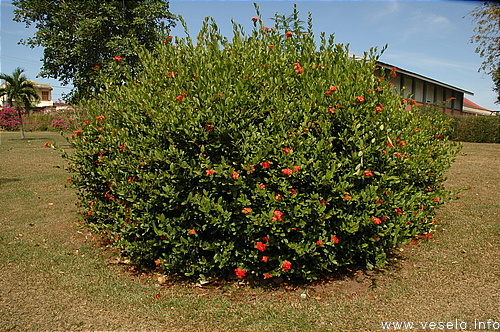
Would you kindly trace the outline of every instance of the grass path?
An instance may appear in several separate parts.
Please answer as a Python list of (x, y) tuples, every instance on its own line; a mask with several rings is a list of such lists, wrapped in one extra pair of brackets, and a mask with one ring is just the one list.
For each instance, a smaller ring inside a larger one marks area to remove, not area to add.
[[(20, 141), (17, 133), (0, 132), (0, 331), (29, 330), (274, 330), (382, 330), (381, 321), (414, 322), (414, 329), (423, 329), (421, 323), (442, 322), (465, 322), (468, 330), (474, 330), (474, 322), (492, 320), (500, 322), (500, 256), (499, 194), (500, 174), (500, 145), (464, 143), (463, 153), (450, 170), (447, 185), (453, 188), (473, 186), (463, 193), (461, 199), (449, 203), (440, 210), (441, 227), (429, 241), (403, 247), (392, 266), (382, 271), (354, 272), (318, 284), (296, 288), (284, 285), (274, 289), (254, 289), (233, 284), (213, 285), (206, 287), (175, 283), (158, 284), (157, 276), (133, 273), (126, 265), (116, 264), (116, 252), (96, 240), (89, 232), (78, 227), (74, 191), (66, 186), (67, 175), (57, 151), (43, 147), (46, 142), (66, 143), (57, 133), (28, 133), (26, 141)], [(304, 300), (300, 294), (308, 294)]]

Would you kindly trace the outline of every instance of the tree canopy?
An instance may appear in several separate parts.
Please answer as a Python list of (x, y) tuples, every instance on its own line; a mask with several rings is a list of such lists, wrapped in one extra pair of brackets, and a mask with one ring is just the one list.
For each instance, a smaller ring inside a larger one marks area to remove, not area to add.
[(18, 112), (18, 115), (20, 119), (20, 123), (21, 139), (25, 139), (22, 117), (21, 109), (29, 110), (31, 108), (32, 102), (40, 99), (35, 89), (32, 81), (29, 81), (23, 73), (24, 69), (17, 67), (14, 71), (12, 75), (10, 75), (3, 73), (0, 74), (0, 79), (4, 81), (2, 86), (0, 88), (0, 96), (6, 96), (7, 102), (11, 107), (15, 107)]
[(484, 2), (477, 6), (470, 14), (473, 20), (476, 24), (474, 31), (475, 34), (471, 37), (471, 42), (478, 44), (476, 51), (484, 60), (479, 70), (482, 71), (491, 76), (494, 83), (494, 87), (493, 89), (497, 94), (497, 99), (496, 103), (500, 103), (500, 22), (500, 4), (492, 1)]
[(33, 24), (38, 29), (34, 36), (20, 42), (27, 46), (44, 48), (43, 63), (39, 77), (60, 79), (63, 85), (73, 84), (74, 88), (67, 97), (72, 100), (87, 98), (102, 88), (97, 72), (107, 70), (114, 57), (119, 57), (133, 69), (137, 64), (136, 47), (140, 45), (150, 48), (164, 37), (169, 28), (174, 26), (174, 17), (169, 11), (168, 1), (162, 0), (107, 1), (95, 0), (14, 0), (13, 3), (16, 7), (14, 20), (26, 23), (27, 28)]

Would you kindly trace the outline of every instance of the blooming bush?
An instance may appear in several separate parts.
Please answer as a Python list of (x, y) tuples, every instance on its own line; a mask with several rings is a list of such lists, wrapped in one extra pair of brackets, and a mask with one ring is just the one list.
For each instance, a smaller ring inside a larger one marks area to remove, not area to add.
[(117, 80), (109, 79), (105, 91), (85, 105), (93, 120), (87, 122), (69, 138), (74, 148), (69, 158), (72, 181), (79, 191), (82, 209), (90, 226), (105, 233), (136, 263), (159, 267), (166, 272), (205, 278), (230, 275), (241, 278), (295, 277), (312, 280), (341, 266), (356, 265), (369, 267), (386, 264), (389, 250), (419, 234), (429, 234), (435, 221), (433, 210), (448, 199), (450, 193), (443, 186), (443, 175), (459, 149), (446, 138), (447, 124), (430, 116), (404, 111), (402, 100), (384, 78), (374, 76), (377, 53), (373, 49), (360, 60), (350, 56), (347, 48), (322, 35), (320, 44), (316, 45), (310, 21), (306, 30), (302, 29), (296, 11), (289, 19), (276, 15), (274, 28), (266, 28), (259, 17), (252, 18), (255, 28), (247, 37), (236, 24), (231, 42), (218, 34), (216, 24), (207, 18), (195, 44), (190, 38), (168, 38), (153, 52), (139, 51), (142, 66), (135, 77), (124, 77), (123, 63), (114, 58)]
[(10, 131), (19, 130), (20, 122), (21, 121), (19, 116), (17, 110), (14, 109), (10, 107), (4, 107), (0, 109), (0, 129)]

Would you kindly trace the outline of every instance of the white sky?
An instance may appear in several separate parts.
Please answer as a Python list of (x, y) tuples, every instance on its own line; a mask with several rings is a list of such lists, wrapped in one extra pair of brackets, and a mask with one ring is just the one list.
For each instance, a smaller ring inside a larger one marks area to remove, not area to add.
[[(468, 15), (479, 2), (473, 1), (258, 1), (265, 25), (273, 26), (273, 21), (269, 19), (277, 12), (281, 14), (290, 14), (295, 2), (302, 18), (306, 22), (308, 12), (312, 13), (314, 32), (317, 37), (322, 31), (328, 35), (334, 33), (336, 42), (350, 44), (351, 53), (361, 54), (375, 46), (381, 48), (388, 43), (388, 48), (382, 56), (380, 60), (402, 68), (475, 93), (467, 98), (484, 107), (494, 110), (500, 110), (500, 106), (495, 104), (496, 96), (492, 89), (493, 83), (490, 77), (477, 72), (483, 60), (474, 52), (476, 45), (469, 43), (474, 25)], [(60, 98), (61, 94), (69, 91), (68, 87), (62, 87), (58, 81), (36, 77), (41, 67), (42, 49), (31, 49), (27, 46), (17, 45), (19, 40), (33, 35), (35, 28), (26, 29), (23, 24), (12, 21), (14, 7), (9, 0), (1, 0), (1, 29), (0, 72), (11, 73), (16, 66), (25, 67), (28, 78), (44, 83), (50, 83), (54, 87), (53, 100)], [(252, 26), (251, 17), (256, 16), (252, 1), (177, 1), (170, 1), (170, 10), (173, 14), (182, 15), (188, 25), (191, 35), (196, 36), (205, 17), (210, 16), (215, 19), (222, 33), (230, 39), (232, 32), (231, 18), (243, 25), (250, 31)], [(179, 27), (171, 31), (171, 35), (183, 35), (183, 29)]]

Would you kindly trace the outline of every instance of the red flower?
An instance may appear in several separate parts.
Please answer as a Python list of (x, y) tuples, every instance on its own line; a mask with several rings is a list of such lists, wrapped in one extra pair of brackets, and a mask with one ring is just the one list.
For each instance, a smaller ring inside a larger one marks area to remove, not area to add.
[(251, 211), (252, 213), (252, 209), (247, 207), (246, 207), (242, 209), (242, 212), (245, 214), (249, 214)]
[(126, 147), (126, 144), (121, 144), (123, 145), (120, 145), (119, 149), (122, 151), (125, 151)]
[(91, 69), (96, 70), (97, 70), (101, 67), (98, 65), (94, 65), (96, 66), (91, 67)]
[(290, 189), (289, 191), (291, 194), (295, 194), (298, 192), (294, 189)]
[(424, 236), (428, 239), (429, 239), (433, 236), (429, 233)]
[(328, 110), (331, 114), (335, 113), (335, 109), (333, 107), (329, 107), (327, 108)]
[(292, 266), (291, 262), (287, 261), (284, 261), (282, 266), (282, 270), (285, 271), (286, 271), (290, 270)]
[(259, 184), (259, 186), (261, 189), (265, 189), (267, 187), (263, 184)]
[(269, 49), (273, 50), (272, 49), (276, 46), (272, 45), (268, 45)]
[(365, 102), (365, 101), (364, 97), (360, 96), (357, 96), (355, 97), (357, 101), (361, 103)]
[(212, 124), (207, 124), (206, 123), (205, 128), (207, 131), (212, 131), (213, 129), (213, 128)]
[(346, 194), (343, 199), (344, 201), (351, 200), (352, 199), (350, 195)]
[(390, 142), (388, 141), (387, 140), (386, 145), (387, 147), (391, 147), (391, 148), (395, 146)]
[(115, 61), (119, 62), (120, 61), (122, 60), (122, 57), (118, 56), (114, 56)]
[(323, 245), (324, 244), (323, 241), (319, 240), (317, 242), (316, 240), (316, 245)]
[(274, 210), (276, 211), (273, 211), (273, 215), (272, 220), (274, 221), (276, 220), (281, 221), (282, 219), (282, 217), (284, 213), (278, 210)]
[(437, 197), (433, 199), (436, 203), (437, 202), (441, 199)]
[(268, 279), (266, 278), (271, 278), (271, 275), (269, 273), (265, 273), (264, 276), (264, 278)]
[(238, 268), (237, 268), (234, 270), (236, 275), (241, 278), (244, 277), (245, 277), (245, 276), (247, 272), (248, 271)]
[(372, 171), (364, 171), (363, 174), (363, 176), (368, 177), (370, 177), (374, 175)]
[(379, 198), (375, 203), (378, 204), (383, 204), (383, 200)]
[(398, 214), (401, 214), (402, 213), (402, 209), (398, 208), (394, 209), (394, 212)]
[(381, 219), (380, 219), (376, 217), (372, 217), (373, 223), (376, 224), (380, 224), (382, 223)]
[(288, 30), (285, 34), (286, 37), (291, 37), (293, 34), (293, 32), (289, 31)]
[(286, 155), (290, 153), (291, 151), (291, 149), (287, 147), (286, 147), (282, 149), (283, 153)]
[(215, 171), (210, 169), (209, 169), (205, 171), (206, 175), (211, 175), (215, 174)]
[(278, 193), (278, 194), (275, 195), (275, 199), (278, 200), (282, 200), (280, 199), (284, 196), (283, 195)]
[(44, 144), (44, 147), (51, 147), (52, 145), (52, 143), (48, 142)]
[(175, 100), (176, 102), (180, 102), (184, 97), (185, 99), (185, 95), (180, 95), (176, 97)]
[(262, 256), (261, 261), (264, 262), (268, 262), (269, 257), (267, 256)]
[(265, 244), (262, 242), (257, 242), (256, 246), (254, 247), (257, 249), (261, 251), (265, 251), (267, 249), (266, 244)]
[(259, 17), (252, 17), (251, 19), (255, 24), (259, 19)]
[(293, 171), (291, 169), (287, 168), (286, 168), (282, 170), (283, 174), (283, 175), (287, 176), (292, 175)]
[(376, 113), (378, 113), (382, 112), (383, 108), (382, 106), (384, 105), (378, 105), (380, 106), (376, 106), (375, 111), (376, 109)]
[(333, 235), (331, 239), (331, 241), (335, 244), (337, 244), (340, 240), (335, 236), (337, 235)]
[(270, 162), (268, 161), (266, 161), (259, 164), (264, 168), (270, 168), (271, 166)]
[(197, 233), (196, 230), (192, 229), (187, 232), (191, 235), (193, 235)]
[(99, 122), (103, 121), (105, 118), (106, 117), (102, 115), (97, 117), (96, 116), (96, 121)]
[(296, 172), (300, 170), (302, 168), (299, 166), (294, 166), (293, 168), (293, 172)]
[(240, 175), (235, 171), (233, 171), (231, 175), (232, 178), (234, 179), (238, 179)]
[(162, 260), (158, 259), (154, 261), (157, 266), (160, 265), (161, 265), (161, 261)]

